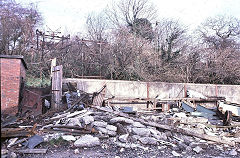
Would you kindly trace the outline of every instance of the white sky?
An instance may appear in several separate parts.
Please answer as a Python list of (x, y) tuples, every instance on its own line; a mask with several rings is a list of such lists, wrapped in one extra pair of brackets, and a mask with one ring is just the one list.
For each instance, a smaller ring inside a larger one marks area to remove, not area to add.
[[(19, 3), (26, 4), (32, 2), (37, 3), (39, 11), (42, 13), (44, 20), (44, 27), (48, 26), (50, 28), (54, 31), (60, 28), (58, 31), (60, 31), (64, 34), (74, 34), (78, 32), (84, 32), (86, 19), (87, 15), (92, 12), (100, 12), (107, 7), (106, 6), (111, 4), (113, 0), (15, 0)], [(151, 0), (158, 10), (158, 14), (159, 18), (171, 18), (178, 19), (179, 21), (193, 29), (196, 27), (208, 17), (218, 15), (220, 14), (225, 15), (230, 15), (235, 17), (240, 18), (240, 0)]]

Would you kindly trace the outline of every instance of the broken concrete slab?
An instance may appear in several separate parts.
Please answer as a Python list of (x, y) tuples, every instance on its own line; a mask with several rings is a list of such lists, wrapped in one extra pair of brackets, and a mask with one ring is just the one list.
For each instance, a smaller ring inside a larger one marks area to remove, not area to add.
[(100, 145), (100, 141), (98, 137), (94, 137), (91, 135), (85, 135), (83, 136), (74, 142), (74, 145), (77, 147), (91, 147), (95, 146)]
[(107, 122), (101, 121), (96, 121), (92, 122), (92, 125), (95, 126), (100, 127), (104, 127), (104, 129), (107, 125)]
[(152, 145), (157, 145), (157, 140), (155, 138), (151, 137), (142, 137), (140, 138), (139, 139), (139, 140), (142, 144), (147, 145), (147, 144)]
[(234, 149), (232, 149), (229, 153), (229, 155), (234, 156), (238, 155), (237, 151)]
[(112, 125), (107, 125), (106, 128), (107, 130), (116, 131), (117, 131), (117, 127)]
[(146, 136), (146, 137), (150, 135), (150, 130), (146, 128), (132, 128), (133, 135), (134, 134), (136, 134), (140, 136)]
[(123, 123), (132, 124), (135, 122), (132, 120), (127, 118), (121, 117), (116, 117), (110, 120), (110, 122), (114, 124), (115, 123)]
[(173, 156), (178, 157), (182, 156), (180, 155), (182, 154), (177, 153), (176, 151), (172, 151)]
[(62, 138), (67, 141), (76, 141), (76, 138), (72, 135), (63, 135)]
[(123, 134), (125, 135), (121, 135), (119, 138), (120, 141), (124, 143), (126, 143), (129, 136), (129, 134)]
[(94, 118), (91, 116), (86, 116), (82, 118), (84, 124), (87, 125), (93, 122), (94, 122)]
[(132, 125), (134, 127), (143, 128), (147, 127), (139, 122), (134, 122)]
[(193, 147), (193, 151), (197, 152), (195, 153), (199, 153), (204, 150), (200, 147), (198, 146), (197, 145), (194, 149)]

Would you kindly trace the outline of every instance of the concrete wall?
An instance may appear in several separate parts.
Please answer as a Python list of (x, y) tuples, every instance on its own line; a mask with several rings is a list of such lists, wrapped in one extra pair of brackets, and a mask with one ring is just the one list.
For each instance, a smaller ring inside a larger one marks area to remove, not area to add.
[(226, 100), (231, 102), (240, 103), (240, 85), (223, 85), (203, 84), (181, 83), (176, 83), (154, 82), (144, 82), (132, 81), (112, 80), (108, 80), (86, 79), (76, 79), (73, 78), (69, 79), (64, 79), (62, 83), (71, 82), (77, 82), (77, 88), (90, 93), (98, 91), (105, 83), (107, 86), (107, 94), (106, 92), (107, 97), (112, 95), (117, 97), (130, 98), (153, 98), (159, 95), (158, 98), (163, 99), (173, 98), (184, 97), (185, 92), (185, 86), (187, 90), (193, 90), (201, 93), (207, 96), (217, 96), (226, 97)]

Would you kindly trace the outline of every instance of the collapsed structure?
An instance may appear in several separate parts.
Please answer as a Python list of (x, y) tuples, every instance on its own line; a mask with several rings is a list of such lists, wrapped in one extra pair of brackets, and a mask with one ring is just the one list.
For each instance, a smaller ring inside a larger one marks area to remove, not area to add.
[[(47, 149), (42, 146), (39, 149), (39, 144), (43, 144), (54, 139), (63, 139), (73, 145), (75, 149), (74, 152), (78, 154), (77, 150), (82, 148), (99, 146), (103, 148), (104, 140), (108, 138), (107, 146), (115, 146), (121, 150), (126, 149), (135, 149), (146, 150), (150, 147), (157, 146), (160, 150), (166, 148), (171, 149), (172, 156), (186, 156), (187, 153), (199, 154), (213, 145), (218, 144), (219, 151), (227, 146), (229, 155), (235, 156), (240, 152), (239, 148), (240, 138), (240, 105), (236, 103), (230, 103), (226, 101), (238, 101), (240, 93), (240, 86), (203, 85), (185, 84), (172, 84), (172, 88), (169, 83), (151, 83), (132, 81), (89, 80), (88, 79), (57, 79), (58, 82), (52, 88), (52, 100), (42, 97), (42, 106), (48, 109), (52, 109), (42, 115), (25, 112), (18, 117), (14, 116), (2, 118), (1, 127), (1, 137), (6, 139), (1, 149), (5, 151), (5, 155), (15, 153), (23, 154), (34, 153), (46, 153)], [(52, 71), (60, 72), (62, 71), (55, 68)], [(200, 91), (195, 91), (194, 86)], [(210, 93), (215, 95), (205, 95)], [(59, 90), (61, 94), (59, 99)]]

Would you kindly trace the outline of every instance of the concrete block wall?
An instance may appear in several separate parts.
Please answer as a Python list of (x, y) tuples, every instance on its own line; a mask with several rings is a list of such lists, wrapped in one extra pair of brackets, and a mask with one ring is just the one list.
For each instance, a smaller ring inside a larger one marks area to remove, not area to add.
[(107, 86), (107, 94), (106, 92), (107, 97), (113, 95), (117, 97), (127, 98), (131, 99), (132, 98), (153, 98), (158, 95), (160, 99), (177, 98), (184, 97), (185, 92), (185, 88), (188, 90), (193, 90), (201, 93), (207, 96), (217, 96), (226, 97), (226, 100), (232, 102), (236, 103), (240, 103), (240, 85), (224, 85), (204, 84), (182, 83), (176, 83), (154, 82), (143, 82), (133, 81), (111, 80), (85, 79), (79, 79), (69, 78), (63, 80), (63, 83), (70, 82), (77, 82), (77, 88), (84, 91), (91, 93), (98, 91), (105, 83)]
[(1, 78), (1, 113), (4, 114), (12, 114), (12, 115), (16, 114), (18, 110), (19, 96), (20, 81), (21, 77), (25, 77), (25, 71), (23, 70), (22, 71), (23, 74), (21, 76), (21, 69), (23, 69), (24, 69), (23, 64), (21, 64), (21, 59), (16, 59), (0, 58)]

